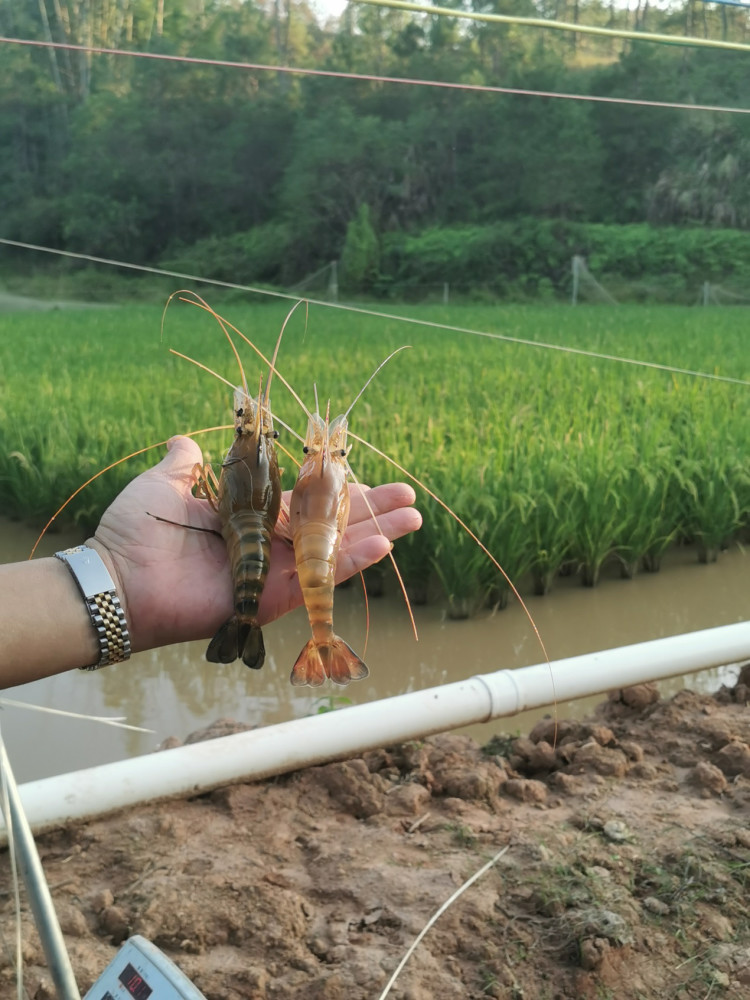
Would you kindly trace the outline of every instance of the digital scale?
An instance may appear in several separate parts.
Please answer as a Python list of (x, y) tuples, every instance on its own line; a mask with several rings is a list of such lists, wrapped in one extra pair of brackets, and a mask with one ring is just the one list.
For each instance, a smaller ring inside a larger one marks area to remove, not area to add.
[[(0, 734), (0, 807), (3, 813), (9, 841), (13, 846), (19, 872), (26, 887), (32, 912), (56, 991), (58, 1000), (80, 1000), (80, 995), (34, 839), (22, 805), (4, 743)], [(137, 935), (129, 938), (85, 996), (84, 1000), (205, 1000), (204, 996), (165, 954), (143, 937)]]
[(143, 937), (136, 935), (127, 941), (87, 993), (84, 1000), (205, 1000), (204, 996), (187, 978), (172, 961), (155, 946)]

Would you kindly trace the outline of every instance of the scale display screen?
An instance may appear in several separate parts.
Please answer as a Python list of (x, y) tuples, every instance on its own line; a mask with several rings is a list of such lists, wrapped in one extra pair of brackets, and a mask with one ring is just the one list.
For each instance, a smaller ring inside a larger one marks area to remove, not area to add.
[(115, 956), (94, 985), (89, 990), (83, 1000), (206, 1000), (203, 995), (158, 947), (137, 935), (130, 938)]
[(148, 1000), (153, 991), (142, 976), (139, 974), (132, 964), (128, 963), (119, 975), (119, 980), (130, 995), (136, 1000)]

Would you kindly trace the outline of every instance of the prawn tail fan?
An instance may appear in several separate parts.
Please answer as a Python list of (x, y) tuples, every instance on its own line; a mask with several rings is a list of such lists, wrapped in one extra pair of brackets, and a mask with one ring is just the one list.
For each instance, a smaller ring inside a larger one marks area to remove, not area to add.
[(230, 663), (239, 657), (250, 669), (259, 669), (263, 666), (265, 658), (265, 649), (261, 627), (256, 624), (241, 621), (236, 615), (221, 626), (210, 643), (206, 652), (206, 660), (216, 663)]
[(327, 677), (338, 685), (348, 685), (350, 681), (364, 679), (370, 674), (367, 666), (341, 637), (334, 636), (332, 642), (318, 645), (313, 638), (308, 641), (296, 661), (291, 674), (291, 683), (295, 686), (309, 685), (315, 687), (322, 685)]

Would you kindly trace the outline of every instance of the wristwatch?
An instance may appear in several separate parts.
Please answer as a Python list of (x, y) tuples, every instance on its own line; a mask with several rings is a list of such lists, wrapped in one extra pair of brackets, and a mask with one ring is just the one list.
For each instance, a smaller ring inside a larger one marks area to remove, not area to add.
[(68, 566), (84, 599), (98, 639), (100, 656), (98, 663), (80, 668), (84, 670), (95, 670), (108, 665), (127, 660), (131, 653), (129, 633), (124, 611), (118, 598), (112, 578), (100, 556), (93, 548), (82, 545), (56, 552), (54, 556)]

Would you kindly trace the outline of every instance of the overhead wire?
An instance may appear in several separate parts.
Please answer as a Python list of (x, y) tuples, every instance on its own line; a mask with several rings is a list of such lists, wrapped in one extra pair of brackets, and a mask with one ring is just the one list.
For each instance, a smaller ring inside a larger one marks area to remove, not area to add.
[(153, 60), (164, 62), (238, 69), (256, 72), (275, 72), (283, 74), (434, 88), (470, 92), (569, 100), (596, 103), (665, 109), (735, 114), (750, 114), (750, 107), (743, 107), (662, 101), (601, 95), (579, 94), (447, 81), (392, 76), (248, 62), (150, 52), (30, 39), (0, 36), (0, 44), (6, 44)]
[(611, 28), (538, 18), (469, 11), (435, 6), (427, 6), (406, 0), (357, 0), (357, 2), (379, 7), (395, 9), (430, 15), (472, 20), (477, 22), (523, 26), (613, 38), (687, 47), (697, 47), (736, 51), (750, 52), (750, 44), (691, 36), (673, 35), (627, 29)]
[[(455, 333), (477, 336), (518, 345), (560, 352), (592, 359), (653, 369), (672, 374), (683, 375), (719, 382), (750, 386), (750, 380), (715, 373), (689, 369), (662, 363), (616, 355), (489, 331), (482, 331), (471, 328), (371, 309), (347, 304), (303, 297), (309, 304), (387, 320)], [(292, 293), (197, 276), (185, 273), (85, 254), (0, 238), (0, 245), (4, 245), (54, 254), (60, 256), (162, 276), (203, 283), (219, 287), (290, 301), (300, 301), (300, 296)]]
[[(585, 95), (409, 78), (393, 77), (300, 67), (293, 67), (122, 49), (0, 36), (0, 43), (77, 51), (179, 63), (325, 77), (525, 96), (531, 96), (681, 110), (750, 114), (750, 109), (727, 106), (688, 104), (596, 95)], [(692, 45), (750, 51), (750, 45), (615, 29), (608, 29), (543, 19), (474, 12), (413, 3), (408, 0), (357, 0), (370, 5), (405, 10), (428, 15), (461, 18), (492, 23), (509, 23), (656, 42), (666, 44)], [(667, 372), (738, 384), (750, 385), (747, 380), (619, 356), (418, 319), (322, 300), (308, 299), (309, 303), (376, 317), (426, 326), (578, 355), (595, 359), (653, 368)], [(0, 244), (44, 252), (95, 263), (196, 282), (288, 300), (297, 300), (299, 295), (198, 276), (175, 271), (0, 238)]]

